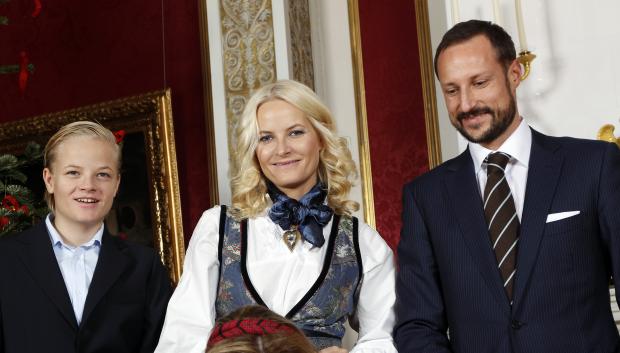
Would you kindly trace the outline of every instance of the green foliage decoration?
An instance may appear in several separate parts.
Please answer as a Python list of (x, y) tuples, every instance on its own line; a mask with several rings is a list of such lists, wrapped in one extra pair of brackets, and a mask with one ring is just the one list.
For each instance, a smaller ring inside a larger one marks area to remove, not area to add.
[(25, 230), (43, 218), (47, 214), (48, 210), (43, 200), (37, 200), (30, 189), (27, 184), (28, 179), (23, 169), (41, 162), (42, 158), (42, 151), (41, 146), (35, 143), (29, 143), (22, 155), (17, 156), (9, 154), (0, 155), (0, 237), (9, 234)]

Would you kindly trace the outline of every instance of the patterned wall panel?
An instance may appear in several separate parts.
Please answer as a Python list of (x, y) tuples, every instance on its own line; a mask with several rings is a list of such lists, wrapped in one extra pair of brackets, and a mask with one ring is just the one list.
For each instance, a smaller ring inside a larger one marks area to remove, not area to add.
[(290, 48), (293, 73), (292, 78), (314, 89), (314, 71), (312, 53), (311, 28), (308, 0), (288, 0), (289, 10), (288, 9), (290, 39)]
[[(276, 69), (271, 0), (220, 0), (220, 7), (224, 71), (229, 152), (231, 156), (234, 152), (233, 147), (235, 143), (233, 132), (246, 104), (247, 100), (254, 90), (265, 84), (276, 81)], [(233, 171), (235, 166), (231, 165)]]

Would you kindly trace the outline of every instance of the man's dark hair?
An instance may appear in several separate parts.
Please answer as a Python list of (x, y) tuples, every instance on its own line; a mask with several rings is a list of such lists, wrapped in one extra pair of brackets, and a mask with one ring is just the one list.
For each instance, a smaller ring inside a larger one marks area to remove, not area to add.
[(507, 69), (516, 57), (516, 52), (513, 40), (510, 36), (503, 28), (496, 24), (487, 21), (475, 20), (471, 20), (458, 23), (445, 33), (436, 51), (434, 59), (434, 67), (436, 75), (438, 76), (437, 64), (439, 55), (447, 48), (453, 45), (459, 44), (479, 35), (484, 35), (490, 42), (496, 52), (498, 61)]

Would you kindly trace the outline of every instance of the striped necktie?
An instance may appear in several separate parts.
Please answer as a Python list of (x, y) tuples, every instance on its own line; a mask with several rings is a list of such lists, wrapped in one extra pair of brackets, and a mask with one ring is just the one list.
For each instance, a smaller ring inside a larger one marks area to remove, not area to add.
[(514, 277), (516, 270), (516, 257), (519, 229), (519, 221), (511, 191), (505, 176), (505, 169), (508, 162), (511, 157), (507, 154), (500, 152), (496, 152), (488, 155), (484, 162), (487, 164), (487, 180), (484, 192), (484, 210), (490, 238), (497, 261), (499, 271), (501, 275), (508, 298), (512, 301), (512, 296)]

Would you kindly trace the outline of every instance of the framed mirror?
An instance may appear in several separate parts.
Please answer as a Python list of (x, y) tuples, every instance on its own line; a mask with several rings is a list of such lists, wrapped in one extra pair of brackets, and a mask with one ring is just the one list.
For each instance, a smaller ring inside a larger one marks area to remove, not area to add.
[[(168, 270), (173, 284), (177, 283), (181, 275), (184, 253), (184, 241), (182, 225), (181, 210), (171, 105), (171, 95), (170, 89), (34, 117), (22, 120), (0, 124), (0, 153), (21, 154), (28, 143), (32, 141), (44, 146), (51, 135), (64, 125), (75, 121), (84, 120), (97, 121), (114, 132), (123, 131), (124, 137), (122, 144), (123, 164), (120, 188), (111, 211), (106, 219), (106, 226), (111, 234), (153, 247), (157, 251)], [(44, 190), (40, 169), (27, 179), (33, 190)]]

